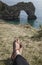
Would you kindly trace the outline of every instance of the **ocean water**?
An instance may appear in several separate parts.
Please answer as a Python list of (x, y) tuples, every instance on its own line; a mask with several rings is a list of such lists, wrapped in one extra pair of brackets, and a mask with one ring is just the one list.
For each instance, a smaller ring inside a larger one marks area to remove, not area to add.
[(35, 20), (29, 20), (25, 18), (20, 18), (20, 20), (13, 20), (9, 21), (8, 19), (8, 21), (4, 20), (8, 23), (11, 24), (19, 25), (18, 24), (26, 25), (24, 24), (29, 24), (33, 27), (38, 29), (38, 27), (39, 29), (41, 25), (42, 27), (42, 18), (38, 18)]

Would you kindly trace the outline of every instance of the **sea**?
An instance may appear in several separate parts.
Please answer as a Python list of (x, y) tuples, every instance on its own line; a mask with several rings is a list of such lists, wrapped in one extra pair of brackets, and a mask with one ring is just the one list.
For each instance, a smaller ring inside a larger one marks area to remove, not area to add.
[(35, 20), (28, 20), (28, 18), (27, 14), (23, 11), (21, 12), (19, 18), (20, 16), (19, 20), (15, 19), (17, 20), (4, 20), (8, 23), (17, 25), (20, 24), (24, 25), (27, 24), (28, 25), (29, 24), (33, 27), (38, 29), (38, 28), (42, 27), (42, 17), (37, 17), (37, 19)]

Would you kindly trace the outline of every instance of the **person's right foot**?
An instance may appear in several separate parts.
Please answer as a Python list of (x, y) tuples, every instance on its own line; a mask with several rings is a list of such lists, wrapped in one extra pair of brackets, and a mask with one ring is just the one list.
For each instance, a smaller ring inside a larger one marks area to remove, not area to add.
[(21, 45), (19, 40), (17, 38), (13, 43), (13, 52), (11, 58), (14, 59), (17, 55), (21, 55), (22, 53), (22, 45)]

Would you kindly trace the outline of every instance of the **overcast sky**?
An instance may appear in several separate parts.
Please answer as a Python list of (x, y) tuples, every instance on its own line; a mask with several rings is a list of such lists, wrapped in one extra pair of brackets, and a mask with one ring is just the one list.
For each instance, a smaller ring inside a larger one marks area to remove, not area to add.
[[(23, 2), (33, 2), (34, 5), (35, 5), (36, 9), (38, 9), (36, 10), (36, 13), (38, 13), (38, 15), (42, 16), (41, 14), (42, 14), (42, 13), (40, 13), (40, 11), (42, 12), (42, 0), (0, 0), (0, 1), (2, 1), (8, 4), (8, 5), (13, 5), (16, 4), (16, 3), (24, 1)], [(38, 13), (39, 12), (39, 13)]]
[(10, 4), (13, 5), (11, 4), (16, 4), (16, 3), (24, 1), (25, 2), (29, 2), (30, 1), (34, 3), (35, 4), (39, 4), (41, 7), (42, 3), (42, 0), (0, 0), (10, 5)]

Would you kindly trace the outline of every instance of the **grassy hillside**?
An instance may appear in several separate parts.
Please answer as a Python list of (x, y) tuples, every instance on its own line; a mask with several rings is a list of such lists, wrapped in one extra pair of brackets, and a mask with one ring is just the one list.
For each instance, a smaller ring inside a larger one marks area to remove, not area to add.
[(0, 21), (0, 65), (11, 65), (11, 64), (10, 60), (11, 62), (10, 58), (12, 53), (12, 48), (13, 42), (16, 37), (19, 38), (22, 43), (23, 47), (23, 51), (22, 55), (23, 55), (26, 60), (27, 58), (27, 62), (28, 61), (30, 65), (42, 65), (42, 29), (38, 30), (37, 30), (33, 28), (29, 25), (17, 25), (6, 23), (5, 21), (1, 20)]

